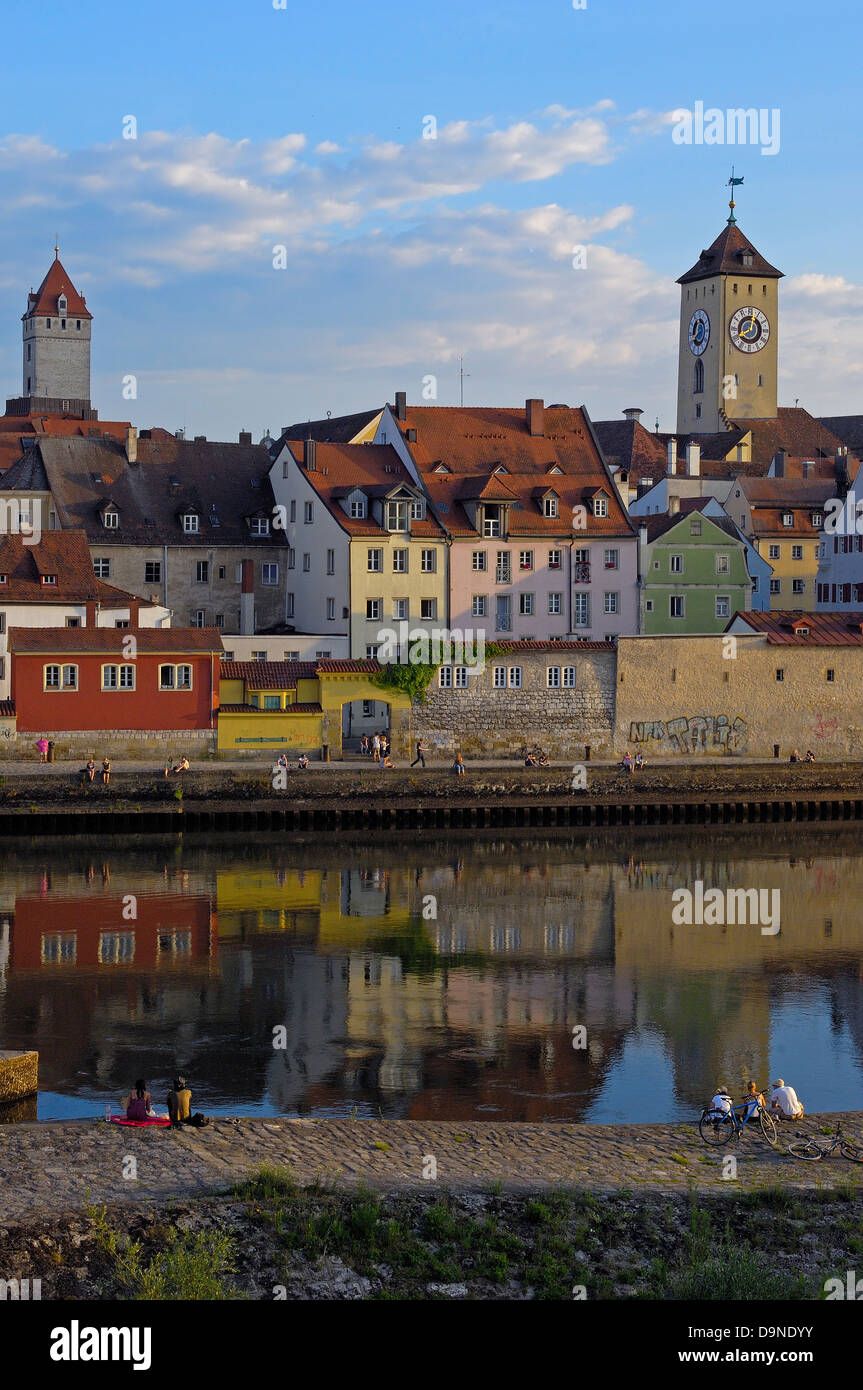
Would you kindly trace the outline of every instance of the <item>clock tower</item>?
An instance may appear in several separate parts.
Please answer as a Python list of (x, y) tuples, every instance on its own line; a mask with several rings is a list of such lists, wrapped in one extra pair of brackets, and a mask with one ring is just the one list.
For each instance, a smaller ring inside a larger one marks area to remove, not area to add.
[(677, 427), (678, 433), (719, 433), (736, 419), (763, 419), (777, 416), (778, 312), (778, 282), (783, 273), (768, 263), (737, 226), (732, 199), (731, 214), (721, 234), (677, 282), (681, 287)]

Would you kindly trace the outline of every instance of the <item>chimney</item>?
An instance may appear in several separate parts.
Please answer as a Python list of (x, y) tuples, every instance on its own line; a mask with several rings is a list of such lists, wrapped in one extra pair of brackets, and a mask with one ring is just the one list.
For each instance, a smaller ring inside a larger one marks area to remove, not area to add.
[(133, 464), (137, 462), (138, 431), (134, 426), (128, 426), (126, 433), (126, 452), (128, 463)]
[(197, 443), (207, 442), (207, 438), (206, 435), (200, 435), (198, 436), (194, 436), (194, 442)]
[(785, 469), (787, 458), (787, 452), (784, 448), (780, 448), (776, 453), (774, 460), (774, 476), (777, 478), (783, 478), (785, 475)]
[(395, 394), (395, 407), (396, 417), (399, 422), (406, 422), (406, 392), (398, 390)]
[(129, 619), (130, 627), (136, 630), (140, 625), (140, 599), (136, 598), (130, 601), (129, 608)]
[(631, 408), (624, 408), (623, 414), (627, 420), (639, 421), (641, 416), (645, 412), (640, 408)]
[(648, 542), (648, 529), (646, 524), (642, 523), (639, 528), (639, 543), (642, 548), (646, 546)]
[(252, 436), (251, 432), (245, 431), (241, 431), (239, 434), (239, 445), (251, 445), (252, 441)]
[(240, 631), (243, 636), (253, 635), (255, 630), (254, 617), (254, 560), (245, 558), (241, 563), (241, 612)]
[(543, 436), (544, 432), (544, 401), (540, 398), (528, 398), (525, 405), (526, 422), (529, 435), (534, 437)]
[(667, 475), (672, 476), (676, 473), (677, 459), (677, 442), (675, 437), (668, 441), (667, 450)]
[(700, 477), (701, 466), (700, 459), (700, 445), (689, 443), (686, 449), (686, 477)]
[(306, 438), (303, 442), (303, 466), (308, 471), (315, 471), (316, 467), (316, 442), (310, 438)]
[(849, 478), (847, 470), (847, 447), (841, 446), (837, 451), (834, 462), (834, 466), (835, 478), (840, 492), (842, 496), (846, 496), (849, 486)]

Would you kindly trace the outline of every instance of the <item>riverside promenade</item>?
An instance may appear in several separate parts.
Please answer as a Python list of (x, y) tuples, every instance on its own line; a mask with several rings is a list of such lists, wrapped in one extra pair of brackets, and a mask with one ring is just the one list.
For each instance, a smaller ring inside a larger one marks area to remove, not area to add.
[(863, 1166), (834, 1156), (811, 1164), (788, 1155), (784, 1147), (800, 1133), (820, 1137), (823, 1128), (834, 1130), (838, 1120), (850, 1138), (863, 1139), (863, 1111), (816, 1115), (780, 1126), (779, 1151), (771, 1149), (755, 1129), (726, 1150), (737, 1159), (737, 1179), (724, 1177), (726, 1151), (706, 1147), (695, 1124), (620, 1125), (420, 1122), (354, 1118), (331, 1119), (221, 1118), (202, 1130), (130, 1129), (95, 1120), (0, 1126), (0, 1223), (14, 1225), (69, 1214), (92, 1204), (158, 1204), (218, 1193), (264, 1166), (287, 1168), (300, 1186), (318, 1182), (348, 1187), (361, 1183), (381, 1191), (482, 1190), (495, 1183), (513, 1192), (566, 1186), (611, 1193), (701, 1192), (719, 1195), (776, 1186), (800, 1190), (846, 1186), (863, 1193)]

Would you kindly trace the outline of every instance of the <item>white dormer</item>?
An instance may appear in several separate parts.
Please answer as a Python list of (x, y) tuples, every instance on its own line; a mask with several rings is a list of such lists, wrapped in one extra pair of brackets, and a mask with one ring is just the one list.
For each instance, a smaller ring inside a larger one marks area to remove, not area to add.
[(358, 487), (351, 490), (342, 500), (341, 505), (346, 514), (353, 519), (366, 519), (368, 512), (368, 501), (365, 493)]

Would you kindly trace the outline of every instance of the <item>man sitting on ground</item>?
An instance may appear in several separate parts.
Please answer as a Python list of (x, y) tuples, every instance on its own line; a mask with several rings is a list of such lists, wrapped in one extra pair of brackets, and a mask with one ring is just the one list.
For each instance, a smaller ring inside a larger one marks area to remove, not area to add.
[(712, 1111), (718, 1111), (724, 1113), (729, 1112), (732, 1107), (732, 1103), (730, 1095), (724, 1085), (719, 1085), (710, 1103), (708, 1109)]
[(308, 768), (309, 764), (309, 760), (305, 753), (300, 753), (298, 760), (298, 769), (304, 770)]
[(171, 770), (173, 774), (178, 774), (189, 770), (190, 765), (187, 757), (183, 756), (178, 763), (172, 766)]
[(784, 1119), (794, 1119), (801, 1118), (805, 1112), (793, 1087), (785, 1085), (784, 1080), (780, 1078), (772, 1083), (773, 1087), (770, 1098), (771, 1102), (771, 1109), (775, 1117), (780, 1117)]
[(191, 1117), (191, 1092), (186, 1086), (185, 1079), (180, 1076), (175, 1078), (172, 1084), (172, 1088), (168, 1093), (166, 1100), (170, 1120), (173, 1127), (178, 1128), (181, 1124), (189, 1122)]

